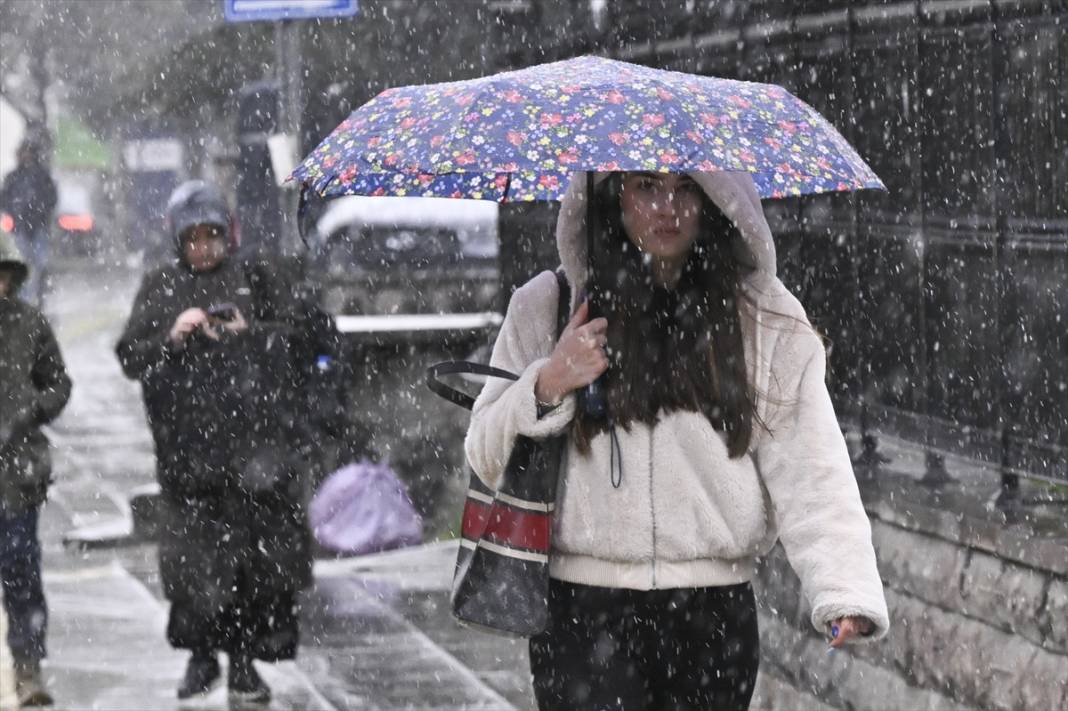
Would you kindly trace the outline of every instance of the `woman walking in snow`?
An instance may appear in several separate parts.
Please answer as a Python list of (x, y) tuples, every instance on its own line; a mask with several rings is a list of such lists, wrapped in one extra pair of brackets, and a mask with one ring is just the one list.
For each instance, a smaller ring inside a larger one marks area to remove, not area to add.
[[(548, 628), (529, 642), (535, 692), (541, 709), (746, 709), (752, 695), (759, 659), (756, 609), (751, 584), (757, 560), (780, 538), (811, 604), (813, 624), (832, 638), (832, 646), (885, 635), (888, 617), (867, 519), (825, 382), (825, 351), (800, 304), (776, 277), (774, 244), (751, 178), (745, 173), (597, 173), (593, 198), (596, 266), (592, 282), (596, 319), (581, 296), (586, 282), (586, 175), (578, 173), (563, 201), (557, 228), (558, 250), (572, 293), (571, 322), (556, 340), (557, 278), (549, 271), (537, 276), (514, 293), (490, 364), (521, 375), (518, 381), (490, 381), (476, 401), (465, 446), (470, 464), (487, 486), (497, 486), (517, 437), (567, 436), (554, 520)], [(596, 419), (581, 411), (576, 394), (603, 374), (609, 417)]]

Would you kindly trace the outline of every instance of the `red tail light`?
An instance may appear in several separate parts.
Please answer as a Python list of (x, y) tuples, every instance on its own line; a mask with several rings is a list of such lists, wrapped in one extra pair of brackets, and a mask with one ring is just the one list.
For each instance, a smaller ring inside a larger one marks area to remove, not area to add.
[(4, 213), (0, 215), (0, 230), (7, 232), (13, 232), (14, 228), (14, 220), (8, 213)]
[(91, 215), (82, 214), (78, 215), (63, 215), (58, 218), (58, 224), (63, 230), (82, 232), (92, 230), (94, 225), (93, 219)]

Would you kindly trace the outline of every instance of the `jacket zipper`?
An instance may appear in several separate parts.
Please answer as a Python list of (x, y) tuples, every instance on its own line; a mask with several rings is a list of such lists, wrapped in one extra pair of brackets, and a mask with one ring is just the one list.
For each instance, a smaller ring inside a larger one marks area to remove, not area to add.
[(653, 496), (654, 437), (654, 426), (649, 427), (649, 469), (648, 474), (649, 478), (650, 508), (652, 528), (652, 559), (651, 557), (652, 588), (657, 590), (656, 573), (656, 527), (655, 508)]

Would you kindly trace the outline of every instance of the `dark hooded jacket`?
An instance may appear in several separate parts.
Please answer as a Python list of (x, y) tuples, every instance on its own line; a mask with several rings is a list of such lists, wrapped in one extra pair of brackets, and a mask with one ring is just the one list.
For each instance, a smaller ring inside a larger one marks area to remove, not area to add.
[[(299, 399), (302, 379), (313, 364), (305, 318), (289, 284), (275, 276), (281, 271), (264, 261), (228, 259), (212, 272), (194, 272), (180, 260), (152, 271), (144, 279), (116, 350), (126, 376), (140, 381), (157, 457), (157, 474), (165, 504), (160, 546), (162, 584), (168, 598), (208, 614), (232, 602), (237, 577), (260, 596), (297, 591), (310, 583), (310, 539), (305, 517), (306, 467), (299, 454), (301, 410)], [(195, 333), (180, 350), (168, 346), (168, 333), (179, 314), (191, 307), (207, 308), (227, 301), (236, 305), (249, 323), (249, 330), (214, 341)], [(269, 649), (259, 658), (273, 658)]]
[(28, 274), (27, 267), (9, 235), (0, 232), (0, 266), (16, 269), (16, 279), (11, 295), (0, 298), (0, 509), (11, 512), (20, 511), (40, 505), (45, 499), (52, 472), (48, 441), (40, 426), (58, 417), (70, 397), (71, 385), (55, 336), (47, 321), (39, 311), (17, 298), (17, 290)]

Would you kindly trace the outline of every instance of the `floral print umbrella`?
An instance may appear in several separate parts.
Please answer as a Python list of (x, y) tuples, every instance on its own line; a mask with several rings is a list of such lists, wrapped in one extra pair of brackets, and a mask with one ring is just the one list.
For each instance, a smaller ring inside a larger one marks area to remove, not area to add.
[(387, 89), (355, 111), (308, 156), (290, 177), (325, 198), (354, 194), (471, 198), (504, 201), (561, 199), (574, 170), (636, 170), (656, 172), (741, 171), (751, 173), (759, 193), (766, 199), (885, 186), (838, 132), (812, 108), (779, 86), (660, 70), (594, 56), (585, 56), (472, 80)]

